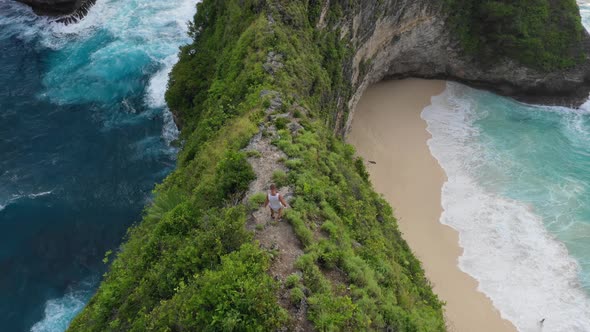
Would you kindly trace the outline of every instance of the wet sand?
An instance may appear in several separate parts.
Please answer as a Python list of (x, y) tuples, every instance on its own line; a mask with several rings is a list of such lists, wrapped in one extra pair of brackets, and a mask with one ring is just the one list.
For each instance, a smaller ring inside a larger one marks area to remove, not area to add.
[(449, 331), (464, 332), (492, 332), (517, 331), (510, 322), (501, 318), (499, 313), (485, 295), (477, 290), (477, 281), (459, 269), (457, 263), (462, 251), (458, 244), (458, 233), (453, 229), (439, 222), (441, 211), (441, 188), (446, 179), (446, 175), (430, 152), (426, 142), (431, 136), (426, 130), (426, 122), (419, 117), (423, 109), (431, 103), (431, 97), (445, 91), (445, 81), (408, 79), (406, 80), (381, 82), (369, 88), (358, 103), (347, 141), (356, 147), (357, 153), (367, 161), (373, 161), (377, 164), (366, 163), (375, 190), (383, 195), (393, 207), (404, 237), (423, 264), (427, 277), (431, 280), (435, 291), (446, 304), (445, 315)]

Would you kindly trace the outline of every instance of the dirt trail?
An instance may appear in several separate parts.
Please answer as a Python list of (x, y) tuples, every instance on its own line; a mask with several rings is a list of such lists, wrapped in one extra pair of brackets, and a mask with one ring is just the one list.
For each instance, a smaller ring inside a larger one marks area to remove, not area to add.
[[(268, 273), (281, 284), (278, 296), (279, 302), (291, 315), (293, 326), (285, 327), (285, 330), (300, 331), (309, 331), (313, 329), (306, 317), (307, 307), (305, 300), (299, 305), (292, 304), (290, 300), (290, 291), (285, 285), (285, 278), (294, 273), (300, 273), (295, 266), (296, 259), (303, 254), (303, 247), (289, 222), (284, 219), (278, 222), (273, 221), (270, 216), (270, 212), (268, 208), (261, 207), (250, 215), (246, 227), (254, 233), (262, 248), (276, 253)], [(271, 103), (267, 110), (267, 121), (260, 125), (259, 133), (253, 137), (246, 149), (253, 156), (248, 159), (256, 174), (256, 180), (251, 183), (245, 200), (257, 193), (267, 193), (273, 180), (273, 173), (279, 170), (289, 172), (283, 163), (288, 157), (271, 143), (272, 139), (278, 133), (273, 123), (276, 118), (286, 118), (296, 123), (289, 113), (275, 114), (282, 106), (282, 101), (278, 93), (263, 91), (262, 97), (272, 95)], [(278, 189), (285, 199), (289, 203), (294, 195), (291, 187), (285, 186)]]

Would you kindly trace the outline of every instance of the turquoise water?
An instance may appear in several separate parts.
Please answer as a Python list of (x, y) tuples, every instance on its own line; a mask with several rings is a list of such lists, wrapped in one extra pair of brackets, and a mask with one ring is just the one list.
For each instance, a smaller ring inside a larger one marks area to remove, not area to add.
[[(538, 108), (521, 105), (505, 100), (498, 101), (495, 96), (484, 94), (479, 100), (480, 105), (484, 105), (480, 111), (488, 114), (474, 123), (481, 131), (480, 144), (487, 146), (485, 157), (487, 161), (477, 172), (477, 180), (487, 188), (504, 196), (524, 203), (531, 207), (534, 212), (542, 217), (544, 226), (561, 242), (565, 244), (570, 254), (576, 258), (580, 268), (579, 275), (581, 286), (590, 292), (590, 115), (579, 111), (555, 108)], [(486, 177), (493, 172), (497, 175), (493, 178)]]
[[(443, 187), (442, 196), (443, 214), (440, 221), (458, 230), (464, 253), (459, 260), (459, 267), (479, 280), (479, 289), (489, 296), (505, 318), (513, 322), (520, 331), (590, 331), (590, 110), (526, 105), (513, 100), (453, 83), (448, 83), (446, 91), (432, 100), (432, 104), (421, 115), (427, 122), (432, 138), (429, 142), (430, 149), (447, 174), (448, 180)], [(542, 327), (538, 322), (544, 318), (545, 322)]]
[(450, 82), (442, 95), (434, 97), (432, 105), (422, 112), (432, 136), (428, 146), (449, 177), (442, 190), (443, 214), (440, 221), (458, 230), (464, 252), (459, 261), (460, 268), (479, 280), (479, 289), (489, 296), (505, 318), (509, 319), (522, 331), (540, 331), (539, 320), (546, 318), (543, 331), (590, 331), (590, 267), (587, 262), (590, 257), (590, 146), (590, 115), (584, 111), (555, 107), (539, 107), (522, 104), (506, 98)]
[[(519, 331), (590, 331), (590, 102), (578, 109), (527, 105), (486, 92), (475, 90), (456, 83), (448, 83), (445, 93), (432, 99), (432, 104), (422, 112), (432, 138), (428, 143), (432, 153), (446, 172), (448, 179), (442, 189), (442, 203), (444, 211), (440, 221), (457, 229), (464, 252), (459, 259), (459, 267), (479, 281), (479, 289), (487, 295), (505, 318), (513, 322)], [(579, 2), (584, 25), (590, 28), (590, 3)]]
[(140, 219), (142, 209), (151, 198), (151, 189), (174, 168), (176, 150), (169, 145), (177, 133), (164, 101), (168, 72), (176, 60), (177, 47), (187, 42), (186, 23), (195, 12), (195, 0), (100, 0), (81, 23), (66, 26), (35, 16), (30, 9), (11, 0), (0, 0), (0, 144), (0, 331), (63, 331), (77, 312), (82, 309), (94, 291), (105, 268), (102, 259), (105, 251), (118, 248), (129, 226)]

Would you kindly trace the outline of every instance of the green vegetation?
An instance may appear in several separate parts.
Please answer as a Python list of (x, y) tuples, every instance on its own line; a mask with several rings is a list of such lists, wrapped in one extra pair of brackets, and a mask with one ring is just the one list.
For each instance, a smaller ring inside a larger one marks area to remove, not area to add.
[(290, 299), (293, 304), (296, 305), (300, 304), (305, 297), (305, 295), (302, 289), (298, 287), (296, 288), (291, 289), (290, 294)]
[(280, 188), (287, 185), (288, 183), (288, 177), (286, 173), (284, 171), (280, 170), (276, 170), (272, 175), (272, 179), (275, 184), (278, 187), (276, 188)]
[(279, 130), (286, 129), (286, 127), (289, 122), (290, 121), (286, 118), (281, 117), (281, 118), (276, 119), (275, 124), (276, 128)]
[(296, 274), (291, 274), (293, 275), (288, 276), (285, 281), (285, 286), (289, 288), (293, 288), (299, 284), (301, 280), (301, 278), (300, 276)]
[[(244, 200), (245, 193), (255, 176), (247, 158), (259, 157), (254, 153), (242, 152), (267, 116), (264, 111), (273, 104), (261, 91), (277, 91), (282, 99), (281, 111), (296, 112), (303, 129), (293, 133), (287, 129), (289, 120), (274, 121), (278, 134), (262, 133), (288, 156), (284, 163), (290, 172), (274, 172), (273, 180), (293, 188), (294, 197), (285, 216), (303, 245), (304, 253), (295, 264), (299, 272), (286, 278), (290, 303), (298, 306), (304, 299), (310, 306), (306, 317), (320, 331), (392, 330), (397, 331), (444, 331), (441, 303), (433, 293), (420, 265), (402, 238), (389, 205), (371, 189), (363, 163), (355, 158), (353, 148), (333, 135), (338, 98), (348, 98), (351, 88), (343, 79), (341, 64), (353, 53), (340, 39), (338, 30), (315, 30), (313, 20), (319, 15), (317, 2), (257, 0), (206, 1), (201, 2), (190, 31), (195, 42), (181, 48), (179, 62), (172, 71), (167, 98), (168, 103), (182, 121), (182, 149), (178, 158), (178, 167), (155, 191), (154, 201), (145, 211), (143, 221), (130, 229), (99, 289), (86, 308), (71, 324), (70, 331), (271, 331), (292, 323), (287, 310), (279, 305), (277, 294), (281, 284), (267, 273), (276, 255), (259, 247), (245, 226), (249, 213), (264, 201), (264, 194), (253, 195)], [(263, 65), (270, 51), (283, 55), (284, 67), (272, 75), (264, 71)], [(342, 14), (337, 5), (330, 14), (332, 20)]]
[(499, 56), (507, 56), (529, 66), (548, 70), (560, 68), (566, 68), (574, 65), (584, 56), (578, 46), (584, 32), (576, 0), (538, 0), (522, 1), (500, 0), (444, 0), (450, 15), (450, 22), (466, 50), (481, 57), (484, 62), (493, 60)]
[(249, 158), (259, 158), (261, 157), (261, 153), (259, 151), (255, 150), (248, 150), (250, 151), (246, 151), (246, 156)]
[(266, 199), (266, 194), (262, 192), (261, 193), (257, 193), (250, 196), (249, 201), (252, 206), (257, 208), (258, 207), (264, 203)]
[[(316, 122), (298, 136), (284, 135), (276, 143), (289, 157), (303, 160), (305, 168), (290, 172), (295, 189), (295, 197), (286, 216), (305, 247), (305, 253), (296, 264), (303, 273), (303, 284), (312, 292), (308, 299), (310, 307), (310, 320), (321, 330), (336, 331), (346, 329), (357, 331), (392, 327), (396, 330), (436, 331), (444, 329), (440, 313), (440, 303), (429, 287), (419, 263), (412, 254), (398, 231), (391, 209), (371, 188), (357, 169), (353, 148), (336, 139), (321, 123)], [(325, 271), (333, 271), (331, 276), (326, 276)]]

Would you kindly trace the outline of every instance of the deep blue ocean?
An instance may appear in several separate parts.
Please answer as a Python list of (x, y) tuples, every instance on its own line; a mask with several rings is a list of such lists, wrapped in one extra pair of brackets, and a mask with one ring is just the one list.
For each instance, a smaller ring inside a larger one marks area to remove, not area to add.
[(176, 60), (177, 47), (187, 42), (186, 23), (195, 12), (195, 0), (100, 0), (81, 23), (67, 26), (34, 15), (30, 9), (11, 0), (0, 0), (0, 331), (64, 331), (69, 322), (91, 296), (105, 270), (102, 260), (107, 250), (116, 250), (130, 225), (140, 220), (143, 207), (149, 202), (154, 184), (162, 180), (175, 166), (175, 150), (170, 144), (177, 132), (166, 108), (163, 97), (169, 70)]

